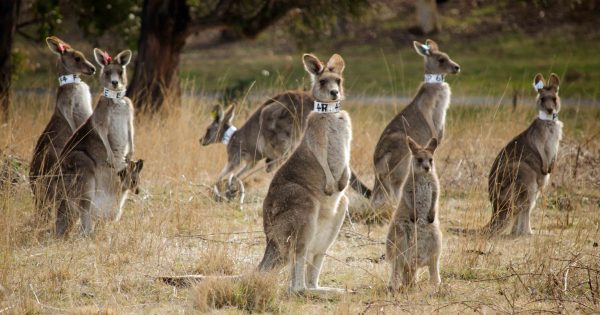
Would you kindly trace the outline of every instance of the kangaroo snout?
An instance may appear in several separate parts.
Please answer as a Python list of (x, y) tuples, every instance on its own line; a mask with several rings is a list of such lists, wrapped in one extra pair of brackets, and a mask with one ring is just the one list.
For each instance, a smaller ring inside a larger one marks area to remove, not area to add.
[(115, 80), (114, 80), (112, 81), (111, 82), (111, 83), (115, 88), (118, 87), (119, 82)]
[(460, 71), (460, 66), (456, 65), (454, 67), (454, 73), (459, 73)]
[(330, 94), (333, 100), (337, 100), (339, 96), (339, 91), (337, 90), (332, 90), (331, 89)]

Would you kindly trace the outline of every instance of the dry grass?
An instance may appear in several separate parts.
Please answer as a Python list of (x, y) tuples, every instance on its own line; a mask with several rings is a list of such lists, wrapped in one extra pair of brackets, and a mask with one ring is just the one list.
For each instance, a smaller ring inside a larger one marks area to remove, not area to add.
[[(142, 195), (132, 197), (120, 222), (101, 226), (92, 239), (73, 238), (66, 241), (35, 235), (28, 226), (33, 210), (29, 186), (23, 182), (0, 189), (0, 313), (165, 313), (207, 311), (222, 305), (222, 312), (262, 311), (286, 313), (361, 313), (433, 312), (454, 313), (466, 311), (491, 313), (542, 312), (600, 313), (600, 218), (598, 214), (600, 202), (600, 110), (596, 108), (564, 108), (561, 117), (565, 124), (565, 133), (551, 187), (539, 201), (533, 217), (534, 236), (519, 238), (501, 237), (490, 239), (445, 235), (441, 266), (443, 286), (437, 290), (426, 285), (426, 273), (420, 275), (419, 285), (413, 290), (392, 296), (385, 291), (389, 267), (381, 258), (386, 225), (346, 224), (326, 260), (321, 280), (322, 285), (354, 289), (356, 293), (331, 301), (286, 296), (287, 273), (264, 277), (251, 273), (261, 258), (264, 248), (261, 213), (262, 199), (266, 193), (269, 176), (261, 172), (247, 183), (247, 202), (242, 212), (238, 205), (213, 202), (204, 184), (210, 184), (226, 160), (224, 146), (199, 147), (198, 140), (209, 120), (208, 111), (213, 103), (187, 99), (183, 107), (162, 117), (140, 118), (136, 121), (136, 156), (147, 161), (141, 176)], [(487, 199), (487, 172), (498, 150), (513, 136), (528, 125), (535, 113), (531, 105), (521, 106), (515, 111), (494, 106), (464, 107), (453, 105), (448, 114), (446, 136), (436, 156), (443, 191), (440, 211), (442, 227), (480, 227), (490, 218), (490, 208)], [(0, 148), (13, 155), (29, 159), (34, 143), (50, 116), (54, 95), (17, 100), (15, 116), (9, 124), (0, 126)], [(372, 184), (371, 159), (374, 145), (382, 129), (401, 106), (366, 106), (349, 101), (347, 107), (354, 121), (353, 166), (366, 183)], [(185, 274), (195, 271), (216, 274), (250, 274), (243, 281), (205, 282), (193, 289), (175, 289), (156, 280), (157, 275)], [(352, 209), (364, 207), (360, 197), (353, 196)], [(239, 127), (242, 113), (236, 120)]]

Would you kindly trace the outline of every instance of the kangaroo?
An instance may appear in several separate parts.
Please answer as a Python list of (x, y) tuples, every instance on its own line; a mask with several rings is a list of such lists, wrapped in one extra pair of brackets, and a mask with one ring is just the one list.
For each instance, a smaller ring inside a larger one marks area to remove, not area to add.
[(337, 291), (332, 288), (319, 287), (319, 277), (325, 254), (337, 237), (347, 211), (348, 203), (345, 190), (349, 183), (350, 171), (349, 163), (352, 132), (350, 116), (344, 111), (340, 111), (340, 100), (344, 99), (342, 76), (345, 65), (341, 56), (334, 53), (325, 66), (315, 55), (305, 54), (303, 58), (305, 69), (311, 74), (313, 95), (315, 96), (314, 110), (308, 117), (307, 126), (300, 144), (274, 176), (263, 204), (263, 222), (266, 238), (266, 248), (264, 256), (259, 266), (260, 271), (279, 269), (286, 265), (291, 257), (292, 266), (290, 291), (295, 292), (310, 291), (319, 293)]
[(144, 160), (140, 159), (136, 161), (129, 161), (126, 168), (118, 172), (118, 174), (120, 181), (120, 198), (118, 210), (116, 218), (117, 221), (121, 217), (124, 204), (127, 199), (129, 192), (133, 192), (135, 194), (139, 194), (139, 188), (140, 174), (144, 164)]
[[(345, 191), (349, 183), (350, 171), (349, 163), (352, 132), (350, 116), (346, 112), (340, 110), (340, 101), (344, 99), (342, 75), (345, 65), (341, 56), (334, 53), (325, 66), (315, 55), (305, 54), (302, 59), (306, 70), (311, 76), (312, 87), (311, 91), (314, 96), (313, 111), (308, 116), (306, 129), (299, 144), (291, 155), (276, 172), (270, 184), (268, 192), (263, 204), (263, 225), (266, 237), (266, 248), (263, 258), (258, 267), (259, 271), (279, 270), (288, 264), (291, 256), (292, 264), (290, 292), (308, 291), (318, 293), (338, 292), (342, 290), (331, 288), (319, 287), (319, 277), (325, 254), (337, 237), (347, 211), (348, 203)], [(202, 275), (185, 275), (187, 276), (161, 277), (164, 282), (174, 285), (186, 285), (211, 277)], [(239, 278), (238, 275), (218, 278)]]
[(484, 227), (484, 231), (493, 234), (501, 232), (508, 224), (513, 215), (515, 219), (511, 234), (516, 235), (532, 235), (530, 216), (540, 192), (547, 186), (550, 175), (553, 171), (562, 135), (562, 122), (558, 120), (558, 114), (561, 106), (558, 94), (559, 88), (559, 77), (553, 73), (546, 84), (541, 73), (534, 76), (534, 87), (537, 93), (536, 104), (540, 114), (527, 129), (513, 139), (500, 151), (493, 164), (489, 174), (488, 187), (490, 200), (493, 209), (491, 221)]
[(107, 53), (95, 48), (94, 53), (97, 63), (101, 66), (100, 81), (104, 90), (92, 115), (72, 136), (61, 153), (61, 170), (63, 182), (58, 183), (64, 195), (57, 212), (56, 234), (63, 237), (77, 218), (81, 217), (83, 235), (89, 235), (93, 229), (93, 218), (97, 217), (118, 220), (120, 216), (119, 204), (120, 202), (118, 173), (126, 168), (134, 150), (133, 140), (134, 134), (133, 123), (134, 111), (131, 101), (125, 95), (125, 87), (127, 83), (126, 67), (131, 60), (131, 50), (121, 51), (114, 59)]
[(67, 43), (56, 37), (52, 36), (45, 39), (49, 48), (57, 57), (57, 65), (59, 86), (57, 92), (56, 103), (53, 115), (38, 139), (35, 147), (30, 165), (29, 180), (34, 195), (38, 218), (45, 222), (50, 218), (52, 206), (56, 194), (49, 188), (52, 175), (58, 168), (58, 157), (69, 138), (79, 126), (83, 124), (92, 114), (91, 96), (89, 86), (81, 80), (81, 75), (93, 75), (96, 69), (86, 58), (82, 52), (74, 49)]
[(439, 225), (438, 211), (439, 183), (434, 164), (433, 155), (438, 144), (436, 138), (432, 138), (424, 148), (407, 135), (407, 143), (412, 155), (411, 163), (408, 175), (402, 187), (401, 199), (390, 226), (386, 246), (386, 255), (391, 263), (392, 267), (390, 282), (390, 288), (395, 292), (399, 290), (401, 280), (406, 287), (416, 284), (416, 273), (419, 267), (429, 266), (430, 283), (437, 285), (441, 282), (439, 271), (439, 262), (442, 244), (442, 235)]
[(436, 138), (439, 143), (443, 137), (446, 113), (450, 103), (451, 91), (449, 85), (444, 81), (446, 74), (455, 74), (460, 72), (460, 66), (445, 53), (439, 50), (438, 46), (433, 40), (429, 39), (423, 44), (414, 40), (413, 45), (416, 52), (424, 58), (425, 70), (425, 77), (411, 103), (398, 114), (385, 128), (376, 146), (373, 157), (375, 176), (375, 182), (373, 190), (362, 190), (365, 196), (371, 196), (371, 202), (374, 208), (379, 208), (388, 201), (391, 205), (396, 205), (399, 199), (400, 187), (406, 178), (410, 164), (410, 157), (409, 148), (405, 140), (407, 135), (423, 146), (430, 138)]

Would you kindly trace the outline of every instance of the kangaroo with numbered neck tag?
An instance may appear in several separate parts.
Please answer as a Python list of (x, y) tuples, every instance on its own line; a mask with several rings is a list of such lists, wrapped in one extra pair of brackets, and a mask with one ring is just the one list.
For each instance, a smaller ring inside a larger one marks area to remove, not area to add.
[(416, 275), (419, 268), (427, 266), (429, 270), (430, 282), (436, 285), (440, 284), (439, 263), (442, 245), (442, 234), (439, 226), (438, 209), (438, 202), (440, 189), (439, 182), (435, 169), (433, 155), (437, 146), (437, 139), (433, 138), (427, 143), (426, 147), (422, 147), (408, 135), (406, 140), (412, 155), (410, 169), (402, 188), (401, 199), (395, 213), (389, 229), (386, 246), (386, 257), (390, 261), (392, 269), (390, 280), (390, 288), (395, 292), (399, 290), (401, 281), (406, 286), (416, 285)]
[(379, 208), (387, 203), (393, 206), (397, 204), (400, 192), (400, 188), (408, 173), (411, 155), (405, 136), (410, 136), (417, 144), (424, 145), (432, 138), (436, 138), (440, 143), (443, 137), (446, 115), (450, 102), (451, 93), (450, 86), (444, 81), (446, 74), (455, 74), (460, 72), (460, 66), (445, 53), (439, 50), (438, 45), (432, 40), (428, 39), (424, 44), (416, 41), (412, 43), (417, 53), (424, 58), (424, 79), (411, 103), (398, 114), (392, 120), (385, 128), (376, 146), (373, 157), (375, 176), (375, 182), (372, 192), (367, 190), (364, 195), (371, 197), (371, 202), (374, 208)]
[[(205, 146), (216, 143), (222, 143), (227, 146), (228, 160), (227, 165), (221, 170), (216, 183), (235, 171), (235, 177), (239, 178), (250, 170), (260, 161), (264, 159), (267, 164), (266, 172), (271, 172), (286, 159), (300, 141), (309, 114), (315, 106), (315, 99), (323, 98), (325, 95), (318, 95), (314, 93), (329, 93), (312, 89), (310, 93), (295, 91), (286, 92), (270, 99), (258, 108), (238, 130), (233, 124), (235, 109), (233, 105), (225, 110), (218, 105), (214, 105), (211, 115), (212, 120), (200, 141), (201, 145)], [(320, 78), (312, 84), (327, 89), (327, 85), (332, 83)], [(343, 91), (333, 92), (337, 95), (326, 95), (332, 99), (339, 96)], [(361, 189), (360, 182), (353, 182), (353, 188)], [(334, 109), (336, 102), (332, 102), (330, 109)], [(319, 106), (328, 106), (329, 103), (324, 103)], [(356, 177), (352, 171), (352, 179)]]
[(29, 180), (34, 196), (38, 219), (45, 222), (50, 218), (52, 206), (55, 199), (55, 194), (50, 185), (52, 179), (58, 168), (58, 157), (64, 146), (75, 130), (87, 120), (92, 113), (91, 97), (89, 86), (81, 80), (81, 75), (93, 75), (97, 69), (88, 61), (83, 53), (74, 49), (67, 43), (56, 37), (52, 36), (45, 39), (49, 48), (57, 57), (57, 65), (59, 86), (57, 92), (56, 103), (53, 115), (37, 141), (30, 165)]
[(552, 72), (547, 85), (541, 73), (534, 76), (534, 88), (537, 93), (536, 104), (539, 112), (538, 116), (527, 129), (513, 139), (500, 151), (491, 168), (488, 181), (489, 197), (493, 209), (491, 221), (482, 229), (490, 234), (500, 233), (510, 223), (510, 219), (514, 216), (514, 222), (511, 234), (516, 235), (532, 235), (530, 216), (539, 195), (546, 187), (554, 167), (562, 135), (562, 122), (558, 120), (558, 114), (561, 106), (558, 94), (559, 88), (559, 77)]
[(315, 97), (313, 111), (308, 117), (307, 126), (300, 144), (274, 176), (263, 204), (263, 222), (266, 238), (266, 250), (259, 267), (260, 271), (276, 270), (286, 266), (291, 259), (291, 291), (296, 292), (308, 291), (321, 293), (341, 291), (338, 289), (319, 287), (319, 277), (326, 252), (336, 239), (347, 211), (348, 201), (345, 192), (350, 176), (350, 146), (352, 134), (351, 121), (347, 112), (340, 110), (340, 102), (344, 97), (342, 75), (345, 65), (341, 56), (334, 54), (325, 65), (315, 55), (305, 54), (303, 58), (305, 69), (311, 74), (312, 84), (312, 92)]
[(57, 212), (56, 233), (64, 237), (77, 218), (81, 219), (82, 231), (84, 235), (88, 235), (93, 231), (94, 219), (99, 218), (117, 220), (120, 216), (120, 183), (118, 173), (126, 168), (134, 151), (134, 130), (133, 126), (134, 110), (130, 99), (125, 96), (125, 88), (127, 83), (126, 66), (130, 63), (132, 54), (130, 50), (122, 51), (113, 59), (108, 53), (95, 48), (94, 55), (97, 62), (101, 67), (100, 80), (103, 90), (93, 114), (71, 137), (61, 153), (61, 169), (62, 181), (57, 183), (64, 194)]

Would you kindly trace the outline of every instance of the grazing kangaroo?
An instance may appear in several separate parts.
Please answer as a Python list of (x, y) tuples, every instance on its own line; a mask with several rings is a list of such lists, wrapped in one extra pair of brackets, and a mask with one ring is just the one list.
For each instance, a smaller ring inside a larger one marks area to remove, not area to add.
[[(307, 126), (300, 143), (291, 155), (277, 171), (274, 176), (263, 204), (263, 224), (266, 237), (266, 249), (262, 260), (258, 267), (259, 271), (277, 270), (283, 268), (292, 257), (291, 285), (290, 290), (294, 292), (309, 291), (318, 293), (337, 292), (342, 290), (330, 288), (318, 287), (319, 277), (325, 254), (337, 237), (347, 211), (348, 201), (345, 195), (345, 190), (348, 185), (350, 174), (350, 145), (352, 133), (350, 116), (344, 111), (340, 111), (340, 101), (344, 98), (342, 76), (345, 65), (341, 56), (334, 54), (325, 65), (316, 57), (305, 53), (303, 60), (306, 71), (310, 73), (312, 81), (312, 92), (315, 98), (313, 109), (306, 122)], [(172, 277), (161, 277), (161, 280), (174, 285), (185, 285), (211, 277), (202, 275), (187, 275)], [(236, 278), (240, 276), (231, 276), (223, 278)]]
[(388, 201), (395, 206), (399, 200), (400, 188), (408, 173), (411, 157), (408, 146), (405, 140), (407, 135), (423, 146), (429, 139), (435, 138), (440, 142), (443, 137), (446, 113), (450, 103), (451, 92), (450, 87), (444, 80), (446, 74), (457, 74), (460, 70), (460, 66), (456, 63), (446, 54), (440, 51), (437, 44), (429, 39), (423, 44), (416, 41), (412, 43), (416, 52), (424, 58), (425, 70), (425, 77), (411, 103), (395, 117), (385, 128), (376, 146), (373, 158), (375, 174), (375, 183), (372, 192), (363, 189), (365, 196), (371, 195), (372, 206), (378, 208)]
[(530, 216), (540, 192), (544, 189), (554, 168), (561, 138), (563, 124), (558, 119), (558, 114), (560, 110), (560, 99), (558, 95), (559, 85), (559, 77), (553, 73), (546, 84), (542, 75), (538, 73), (534, 78), (534, 88), (538, 94), (536, 101), (539, 112), (538, 116), (527, 129), (510, 141), (500, 152), (494, 162), (490, 171), (488, 183), (490, 201), (493, 209), (491, 220), (483, 229), (491, 234), (502, 232), (509, 222), (511, 217), (516, 217), (512, 230), (512, 235), (532, 235)]
[(53, 115), (38, 139), (35, 147), (30, 165), (29, 180), (34, 195), (36, 208), (38, 212), (38, 219), (45, 223), (51, 216), (52, 205), (55, 200), (55, 193), (51, 188), (51, 179), (58, 168), (58, 157), (64, 146), (75, 130), (87, 120), (92, 114), (91, 96), (89, 86), (79, 78), (82, 74), (93, 75), (97, 69), (86, 59), (83, 53), (74, 49), (68, 44), (56, 37), (52, 36), (45, 39), (50, 50), (57, 55), (57, 64), (59, 87), (57, 91), (56, 103)]
[(107, 53), (95, 48), (94, 53), (97, 63), (101, 66), (100, 81), (104, 90), (92, 115), (72, 136), (61, 153), (61, 170), (63, 182), (56, 183), (63, 192), (63, 197), (57, 212), (56, 231), (59, 236), (65, 235), (77, 217), (81, 217), (82, 228), (84, 235), (89, 235), (93, 229), (93, 218), (98, 217), (117, 220), (120, 216), (120, 187), (118, 173), (126, 168), (133, 154), (133, 141), (134, 133), (133, 124), (134, 110), (131, 102), (125, 95), (125, 87), (127, 83), (126, 66), (130, 63), (132, 52), (128, 50), (119, 53), (114, 59)]
[(340, 102), (343, 98), (342, 75), (345, 65), (341, 56), (334, 54), (325, 65), (316, 57), (306, 53), (303, 58), (305, 69), (311, 74), (313, 95), (315, 96), (314, 110), (308, 117), (307, 126), (300, 144), (274, 176), (263, 204), (263, 221), (266, 237), (266, 248), (264, 256), (259, 266), (259, 270), (264, 271), (281, 268), (287, 264), (290, 257), (292, 262), (291, 281), (291, 291), (331, 292), (337, 289), (319, 287), (318, 282), (325, 254), (337, 237), (347, 211), (348, 203), (345, 190), (349, 183), (350, 171), (349, 163), (352, 132), (350, 116), (344, 111), (340, 111)]
[(395, 292), (399, 290), (402, 279), (405, 286), (410, 286), (416, 284), (416, 273), (419, 267), (429, 266), (430, 283), (438, 285), (441, 281), (439, 271), (439, 262), (442, 244), (442, 234), (439, 226), (438, 209), (438, 203), (440, 187), (433, 160), (433, 155), (437, 146), (437, 139), (432, 138), (424, 149), (407, 135), (408, 146), (412, 155), (410, 170), (402, 188), (401, 199), (390, 226), (386, 246), (386, 255), (391, 263), (392, 267), (390, 282), (390, 288)]

